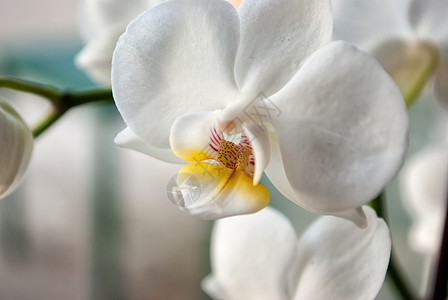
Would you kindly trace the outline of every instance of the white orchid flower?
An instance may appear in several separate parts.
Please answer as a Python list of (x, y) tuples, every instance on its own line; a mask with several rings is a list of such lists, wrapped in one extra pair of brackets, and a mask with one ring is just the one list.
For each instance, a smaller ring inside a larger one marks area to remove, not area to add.
[(293, 299), (297, 300), (342, 299), (374, 299), (380, 290), (384, 280), (389, 262), (391, 247), (390, 233), (387, 225), (370, 207), (364, 206), (363, 209), (367, 216), (367, 228), (362, 229), (347, 220), (330, 216), (322, 216), (309, 226), (299, 241), (289, 220), (279, 212), (269, 207), (254, 215), (240, 216), (219, 220), (215, 224), (212, 234), (211, 251), (211, 261), (212, 273), (202, 282), (203, 289), (215, 299), (230, 300), (276, 300)]
[(10, 194), (18, 185), (23, 176), (29, 161), (31, 155), (33, 143), (33, 137), (31, 131), (17, 112), (6, 102), (0, 101), (0, 170), (0, 198), (3, 198)]
[(332, 0), (334, 9), (335, 21), (335, 38), (349, 41), (367, 51), (377, 58), (384, 67), (393, 77), (403, 92), (405, 99), (414, 97), (419, 84), (425, 84), (429, 78), (434, 78), (433, 93), (440, 102), (448, 105), (448, 0), (378, 0), (374, 1), (362, 0)]
[(413, 223), (408, 238), (409, 246), (415, 251), (423, 255), (424, 259), (424, 264), (421, 281), (421, 294), (425, 296), (433, 279), (432, 277), (437, 267), (438, 259), (442, 240), (447, 201), (448, 181), (448, 150), (446, 146), (433, 146), (418, 153), (409, 160), (405, 165), (401, 174), (400, 179), (403, 203), (412, 217)]
[[(366, 221), (360, 206), (378, 194), (400, 168), (407, 143), (407, 112), (398, 88), (377, 62), (367, 54), (344, 42), (330, 42), (332, 31), (332, 17), (328, 0), (244, 0), (237, 10), (227, 2), (218, 0), (172, 0), (150, 9), (131, 22), (117, 44), (112, 63), (112, 87), (116, 104), (128, 127), (117, 136), (116, 143), (166, 161), (178, 162), (179, 158), (197, 163), (186, 165), (180, 172), (197, 179), (202, 191), (197, 199), (186, 204), (185, 210), (208, 219), (255, 212), (266, 206), (269, 200), (268, 192), (259, 182), (264, 170), (277, 188), (291, 200), (312, 212), (347, 217), (361, 225)], [(188, 179), (183, 189), (193, 188)]]
[(86, 71), (88, 75), (98, 82), (106, 85), (110, 85), (112, 54), (119, 36), (125, 31), (126, 27), (130, 21), (145, 10), (163, 1), (164, 0), (129, 0), (125, 1), (117, 0), (82, 0), (80, 4), (79, 13), (79, 27), (82, 38), (85, 40), (86, 44), (83, 48), (77, 55), (75, 59), (76, 64), (82, 69)]
[(440, 249), (441, 238), (443, 233), (443, 227), (445, 218), (448, 175), (448, 148), (441, 146), (434, 146), (419, 153), (410, 159), (405, 166), (400, 177), (404, 203), (412, 217), (414, 222), (409, 237), (409, 243), (413, 250), (428, 256), (432, 256), (436, 255)]

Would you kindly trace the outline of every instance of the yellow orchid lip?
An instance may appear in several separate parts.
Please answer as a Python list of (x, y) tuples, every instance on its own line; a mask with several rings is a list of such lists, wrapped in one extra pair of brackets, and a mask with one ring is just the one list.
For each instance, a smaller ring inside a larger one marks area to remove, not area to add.
[(203, 136), (198, 138), (204, 143), (204, 148), (180, 148), (176, 155), (182, 154), (182, 158), (193, 162), (182, 167), (176, 176), (173, 184), (169, 186), (168, 190), (171, 202), (181, 209), (193, 215), (198, 215), (205, 219), (215, 219), (235, 215), (253, 213), (259, 211), (269, 203), (270, 197), (268, 190), (263, 184), (253, 184), (253, 178), (255, 167), (255, 159), (251, 142), (244, 131), (233, 134), (223, 131), (217, 122), (203, 132)]
[(253, 186), (252, 181), (252, 177), (246, 172), (228, 168), (220, 163), (220, 165), (203, 162), (195, 162), (183, 166), (176, 177), (176, 195), (175, 202), (171, 199), (173, 203), (181, 209), (187, 211), (191, 214), (200, 216), (205, 219), (215, 219), (240, 214), (255, 213), (268, 205), (270, 198), (267, 188), (262, 183)]

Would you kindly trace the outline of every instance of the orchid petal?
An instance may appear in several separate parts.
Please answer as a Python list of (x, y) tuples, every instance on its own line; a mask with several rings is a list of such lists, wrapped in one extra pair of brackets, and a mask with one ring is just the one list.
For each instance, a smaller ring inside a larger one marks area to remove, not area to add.
[[(294, 199), (297, 197), (294, 190), (289, 183), (288, 179), (284, 170), (282, 158), (277, 139), (275, 133), (271, 132), (270, 137), (273, 142), (271, 144), (271, 155), (270, 160), (271, 162), (266, 169), (266, 173), (271, 180), (274, 185), (283, 195), (289, 199)], [(333, 215), (349, 220), (361, 228), (365, 227), (367, 223), (366, 217), (363, 211), (360, 207), (359, 207), (345, 211), (336, 212), (332, 212)], [(277, 179), (274, 181), (271, 179), (273, 178)]]
[(176, 199), (175, 199), (179, 208), (193, 215), (197, 215), (205, 219), (216, 219), (235, 215), (255, 213), (265, 207), (269, 201), (269, 193), (265, 186), (260, 183), (254, 187), (252, 183), (252, 177), (242, 171), (236, 171), (221, 165), (199, 162), (185, 165), (179, 172), (176, 178), (177, 186), (174, 188), (182, 194)]
[(150, 156), (167, 162), (176, 163), (184, 163), (185, 161), (174, 155), (171, 149), (167, 148), (163, 149), (154, 147), (148, 144), (141, 139), (128, 127), (116, 135), (114, 141), (118, 146), (126, 148), (137, 151)]
[(201, 286), (204, 292), (205, 291), (212, 299), (217, 300), (225, 300), (232, 299), (223, 288), (220, 284), (217, 278), (212, 274), (203, 279)]
[(407, 13), (410, 0), (379, 1), (357, 0), (332, 0), (335, 25), (334, 30), (334, 35), (335, 39), (340, 39), (351, 42), (359, 46), (365, 50), (375, 46), (386, 37), (403, 36), (401, 37), (412, 36), (412, 31), (408, 19)]
[(384, 220), (380, 219), (370, 207), (364, 206), (363, 209), (367, 216), (368, 228), (362, 229), (343, 219), (329, 216), (319, 218), (309, 227), (299, 241), (297, 259), (295, 267), (299, 272), (297, 276), (297, 285), (294, 300), (309, 299), (317, 300), (322, 299), (374, 299), (382, 286), (386, 273), (390, 257), (391, 245), (390, 232)]
[(238, 10), (241, 18), (241, 40), (235, 67), (235, 74), (238, 85), (241, 90), (254, 92), (254, 97), (261, 91), (269, 96), (277, 91), (288, 82), (300, 67), (304, 59), (324, 44), (330, 41), (332, 32), (332, 18), (330, 4), (328, 0), (317, 0), (291, 1), (285, 0), (273, 1), (243, 0)]
[(440, 59), (434, 82), (434, 94), (436, 99), (440, 105), (446, 109), (448, 109), (448, 41), (447, 45), (441, 49), (440, 55)]
[(288, 299), (286, 286), (287, 274), (295, 256), (297, 239), (293, 227), (287, 218), (272, 208), (268, 207), (256, 214), (247, 216), (240, 216), (217, 221), (212, 233), (211, 260), (213, 272), (203, 283), (204, 290), (217, 299), (245, 299), (249, 300)]
[(266, 174), (274, 186), (286, 197), (291, 200), (297, 197), (295, 192), (291, 185), (287, 176), (285, 172), (284, 165), (278, 141), (278, 137), (273, 130), (270, 130), (270, 135), (271, 147), (270, 151), (271, 155), (270, 158), (270, 162), (265, 170)]
[(436, 43), (444, 42), (448, 42), (448, 20), (447, 16), (448, 6), (448, 2), (444, 0), (412, 0), (409, 11), (409, 15), (410, 21), (416, 33), (419, 37), (430, 38)]
[(378, 60), (385, 70), (390, 74), (396, 69), (400, 66), (400, 64), (404, 58), (406, 50), (409, 46), (409, 41), (405, 39), (398, 37), (394, 37), (387, 39), (385, 39), (378, 43), (374, 47), (370, 49), (369, 53)]
[[(282, 110), (281, 118), (272, 118), (271, 122), (276, 132), (282, 159), (274, 158), (275, 162), (283, 161), (285, 175), (276, 177), (267, 170), (267, 175), (278, 189), (285, 185), (278, 182), (286, 177), (294, 193), (294, 198), (289, 199), (314, 213), (331, 214), (356, 208), (374, 198), (386, 184), (390, 181), (401, 166), (407, 145), (408, 118), (406, 109), (399, 90), (377, 61), (355, 47), (342, 42), (333, 42), (313, 54), (290, 82), (278, 93), (272, 96), (271, 100)], [(284, 192), (290, 198), (290, 189)], [(274, 150), (271, 155), (279, 155)], [(277, 171), (282, 169), (276, 166)]]
[(135, 17), (149, 7), (155, 5), (162, 1), (152, 0), (129, 0), (125, 2), (118, 0), (81, 0), (79, 7), (79, 29), (82, 37), (87, 41), (91, 41), (97, 38), (106, 32), (120, 24), (121, 31), (124, 32), (128, 23)]
[(439, 60), (439, 52), (436, 46), (430, 41), (407, 40), (396, 38), (392, 38), (379, 43), (377, 47), (371, 49), (370, 54), (375, 57), (391, 76), (400, 89), (409, 107), (416, 96), (413, 96), (415, 88), (419, 83), (424, 85), (432, 73), (432, 69), (436, 68)]
[(128, 126), (142, 139), (149, 144), (162, 148), (169, 147), (169, 134), (172, 123), (180, 116), (191, 112), (212, 111), (222, 108), (236, 97), (237, 91), (234, 79), (234, 64), (239, 37), (239, 17), (233, 6), (227, 2), (218, 0), (192, 0), (178, 1), (174, 0), (163, 3), (145, 12), (131, 22), (117, 44), (112, 63), (112, 83), (115, 101), (120, 112)]
[(428, 213), (424, 218), (416, 218), (413, 223), (411, 227), (409, 232), (408, 241), (410, 248), (414, 251), (431, 257), (435, 257), (439, 253), (441, 242), (441, 237), (443, 233), (444, 218), (443, 213), (439, 212)]
[(443, 227), (444, 213), (446, 205), (446, 196), (448, 176), (448, 149), (445, 147), (435, 147), (426, 150), (411, 158), (403, 170), (401, 178), (401, 184), (405, 206), (415, 219), (410, 236), (410, 242), (414, 250), (428, 254), (435, 254), (439, 249), (439, 245)]
[(170, 138), (171, 149), (179, 157), (186, 160), (195, 162), (210, 159), (218, 159), (218, 151), (222, 137), (222, 133), (219, 127), (217, 116), (217, 113), (209, 112), (203, 112), (201, 113), (195, 113), (184, 115), (176, 119), (171, 129)]
[(80, 2), (79, 19), (79, 30), (86, 43), (83, 49), (79, 52), (75, 58), (75, 62), (81, 69), (85, 70), (90, 77), (102, 84), (111, 85), (111, 65), (112, 55), (117, 41), (119, 37), (125, 30), (128, 23), (135, 17), (146, 9), (159, 3), (161, 0), (131, 0), (126, 2), (114, 0), (85, 0)]
[(270, 148), (269, 131), (265, 126), (256, 124), (252, 125), (248, 125), (244, 124), (244, 130), (252, 146), (252, 151), (254, 152), (255, 164), (255, 168), (253, 180), (253, 184), (254, 186), (258, 184), (269, 162), (270, 154)]
[(110, 31), (91, 41), (76, 55), (75, 60), (77, 66), (86, 71), (89, 76), (101, 83), (107, 85), (111, 85), (111, 66), (112, 54), (115, 48), (116, 43), (119, 37), (124, 32), (123, 28), (118, 27)]
[(362, 207), (357, 207), (357, 208), (345, 211), (337, 212), (333, 213), (332, 215), (346, 219), (351, 221), (356, 225), (361, 228), (365, 228), (367, 225), (367, 218)]
[(28, 164), (31, 155), (33, 144), (33, 137), (31, 131), (17, 112), (6, 102), (0, 100), (0, 144), (2, 145), (0, 148), (0, 198), (3, 198), (10, 194), (18, 185), (23, 176)]

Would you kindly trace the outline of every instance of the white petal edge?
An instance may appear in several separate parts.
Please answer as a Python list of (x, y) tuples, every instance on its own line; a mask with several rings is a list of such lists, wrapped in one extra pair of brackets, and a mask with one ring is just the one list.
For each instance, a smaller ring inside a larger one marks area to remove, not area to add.
[(337, 40), (344, 40), (353, 43), (364, 50), (367, 50), (372, 47), (376, 47), (380, 41), (389, 36), (395, 36), (408, 37), (413, 36), (412, 28), (409, 23), (408, 9), (410, 0), (379, 1), (353, 0), (332, 0), (334, 17), (334, 38)]
[(286, 286), (286, 276), (296, 253), (297, 238), (294, 229), (288, 219), (272, 208), (267, 207), (255, 215), (239, 216), (220, 220), (216, 222), (212, 232), (211, 253), (212, 273), (203, 284), (205, 291), (218, 299), (239, 299), (256, 300), (289, 299)]
[(445, 200), (448, 176), (448, 147), (440, 145), (428, 148), (421, 151), (409, 159), (405, 165), (400, 176), (400, 181), (406, 207), (413, 215), (417, 214), (423, 216), (432, 211), (443, 211)]
[(255, 168), (253, 180), (253, 184), (254, 186), (258, 184), (269, 162), (270, 156), (270, 147), (269, 132), (267, 126), (255, 124), (251, 125), (243, 124), (244, 130), (251, 143), (254, 156), (255, 160)]
[(91, 78), (100, 83), (106, 85), (111, 85), (111, 67), (112, 55), (117, 41), (119, 37), (125, 30), (119, 26), (103, 34), (99, 37), (87, 43), (85, 47), (76, 55), (75, 62), (77, 66), (85, 71)]
[(81, 0), (78, 7), (78, 26), (81, 37), (88, 42), (100, 38), (103, 34), (108, 32), (111, 28), (115, 27), (120, 24), (123, 33), (127, 24), (135, 17), (146, 9), (159, 3), (161, 0), (129, 0), (125, 2), (118, 0)]
[(174, 154), (183, 159), (191, 161), (201, 161), (212, 158), (217, 160), (220, 141), (222, 134), (219, 126), (216, 112), (201, 112), (183, 115), (175, 120), (170, 131), (170, 144)]
[(421, 38), (427, 38), (438, 44), (448, 42), (448, 20), (447, 16), (448, 6), (448, 2), (444, 0), (412, 0), (410, 5), (409, 14), (410, 21), (417, 35)]
[(330, 0), (305, 0), (301, 1), (295, 0), (262, 1), (258, 0), (243, 0), (238, 10), (241, 20), (241, 40), (235, 66), (235, 76), (240, 90), (253, 92), (255, 97), (258, 93), (263, 92), (269, 96), (277, 91), (287, 83), (300, 67), (306, 57), (307, 57), (321, 46), (331, 40), (332, 30), (332, 18)]
[(121, 147), (130, 149), (150, 156), (157, 159), (168, 162), (173, 163), (185, 163), (185, 161), (174, 155), (170, 148), (166, 149), (157, 148), (150, 145), (146, 143), (140, 138), (128, 127), (127, 127), (118, 133), (114, 140), (115, 144)]
[(293, 299), (298, 300), (304, 300), (311, 299), (315, 300), (338, 299), (369, 300), (375, 298), (380, 290), (384, 280), (389, 262), (391, 247), (391, 241), (389, 229), (384, 220), (378, 218), (374, 210), (366, 206), (362, 207), (367, 215), (368, 228), (362, 229), (343, 219), (330, 216), (320, 217), (309, 227), (299, 241), (297, 259), (295, 267), (300, 273), (296, 275), (297, 281), (296, 293)]
[(413, 225), (409, 237), (410, 243), (413, 249), (418, 252), (430, 255), (437, 253), (439, 249), (446, 204), (446, 197), (448, 177), (448, 146), (434, 146), (420, 152), (409, 160), (405, 166), (400, 176), (400, 184), (403, 197), (403, 204), (413, 218)]
[(87, 43), (80, 52), (75, 56), (75, 63), (82, 69), (95, 81), (101, 84), (107, 85), (111, 85), (111, 65), (112, 55), (117, 41), (120, 35), (125, 31), (126, 27), (131, 20), (146, 9), (151, 7), (161, 2), (160, 0), (131, 0), (126, 2), (114, 0), (84, 0), (80, 2), (78, 14), (78, 26), (81, 36)]
[(361, 207), (357, 207), (357, 208), (345, 211), (333, 213), (334, 216), (343, 218), (351, 221), (356, 225), (361, 228), (365, 228), (368, 226), (367, 222), (367, 218), (364, 211)]
[[(284, 193), (289, 199), (312, 212), (324, 214), (332, 214), (353, 209), (362, 205), (373, 199), (394, 176), (401, 166), (408, 143), (408, 117), (406, 108), (399, 89), (375, 59), (351, 45), (340, 41), (330, 43), (314, 53), (306, 62), (296, 75), (281, 91), (270, 97), (283, 113), (279, 117), (270, 120), (276, 132), (282, 159), (273, 159), (277, 163), (282, 162), (285, 174), (278, 176), (282, 166), (275, 166), (277, 174), (271, 174), (268, 167), (267, 175), (276, 187), (283, 193), (284, 182), (280, 182), (286, 177), (291, 187), (286, 189)], [(278, 155), (277, 151), (271, 151), (272, 155)]]
[(412, 250), (416, 252), (424, 255), (430, 258), (436, 258), (440, 250), (441, 242), (441, 238), (443, 234), (444, 216), (442, 213), (434, 212), (429, 214), (424, 218), (418, 218), (414, 219), (409, 231), (408, 240), (409, 245)]
[(145, 12), (131, 22), (117, 43), (112, 62), (112, 87), (117, 106), (127, 125), (141, 138), (147, 143), (160, 148), (169, 148), (169, 131), (174, 120), (183, 114), (221, 109), (227, 104), (233, 101), (237, 94), (233, 68), (239, 39), (239, 19), (236, 11), (230, 3), (219, 0), (173, 0), (161, 4)]
[(370, 48), (368, 51), (374, 58), (378, 60), (385, 70), (390, 74), (398, 68), (402, 62), (405, 56), (407, 50), (411, 45), (414, 41), (398, 36), (391, 37), (386, 37), (383, 39), (379, 40), (375, 47)]
[(433, 85), (435, 99), (436, 99), (440, 106), (446, 110), (448, 110), (448, 39), (439, 49), (439, 64), (435, 74), (434, 83), (434, 87)]
[(26, 170), (32, 152), (33, 144), (33, 137), (31, 131), (17, 112), (6, 102), (0, 99), (0, 143), (2, 146), (0, 149), (0, 166), (1, 170), (0, 177), (0, 199), (9, 195), (19, 184)]

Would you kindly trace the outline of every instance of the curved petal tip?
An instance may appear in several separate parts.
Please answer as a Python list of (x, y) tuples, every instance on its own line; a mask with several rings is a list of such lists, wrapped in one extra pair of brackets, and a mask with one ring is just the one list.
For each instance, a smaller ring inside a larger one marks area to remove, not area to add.
[(114, 143), (121, 147), (130, 149), (148, 155), (157, 159), (172, 163), (184, 163), (185, 161), (176, 156), (172, 153), (171, 149), (165, 149), (159, 148), (152, 146), (147, 143), (133, 132), (134, 131), (127, 126), (125, 129), (118, 133), (114, 139)]
[(5, 197), (11, 193), (19, 184), (25, 172), (32, 152), (33, 144), (33, 137), (31, 131), (17, 112), (6, 102), (0, 100), (0, 144), (2, 145), (0, 148), (0, 199)]

